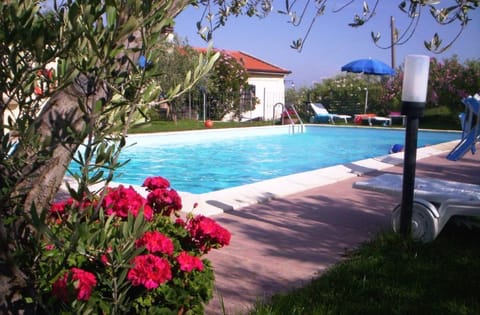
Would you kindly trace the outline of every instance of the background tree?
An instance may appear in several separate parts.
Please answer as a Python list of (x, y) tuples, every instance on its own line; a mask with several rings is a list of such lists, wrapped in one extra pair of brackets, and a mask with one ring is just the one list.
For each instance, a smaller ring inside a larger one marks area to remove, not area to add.
[(233, 112), (235, 113), (234, 117), (240, 117), (242, 109), (241, 107), (242, 93), (244, 92), (248, 92), (248, 75), (244, 66), (227, 53), (221, 53), (219, 58), (215, 63), (213, 68), (207, 79), (207, 93), (209, 100), (209, 107), (208, 118), (216, 120), (220, 120), (228, 113)]
[[(464, 111), (464, 106), (461, 102), (461, 99), (467, 96), (477, 94), (480, 90), (480, 84), (479, 80), (480, 68), (480, 60), (468, 60), (463, 63), (459, 62), (458, 58), (454, 56), (440, 61), (435, 58), (431, 58), (429, 76), (427, 101), (426, 108), (441, 107), (445, 107), (455, 116), (460, 112)], [(381, 101), (384, 104), (388, 104), (391, 108), (396, 110), (400, 109), (401, 99), (401, 91), (403, 75), (403, 68), (399, 67), (394, 77), (384, 83), (382, 88)]]
[(385, 105), (380, 98), (382, 87), (382, 81), (389, 79), (377, 76), (373, 76), (352, 74), (343, 74), (331, 79), (323, 80), (321, 84), (316, 84), (312, 94), (329, 108), (332, 112), (351, 115), (355, 114), (364, 113), (365, 109), (365, 101), (368, 89), (367, 108), (367, 112), (371, 113), (384, 114), (389, 112)]
[(480, 60), (468, 60), (463, 64), (459, 62), (457, 57), (444, 59), (442, 62), (432, 57), (430, 64), (429, 90), (428, 101), (428, 105), (433, 106), (445, 106), (449, 108), (451, 112), (455, 114), (464, 110), (464, 106), (461, 102), (461, 99), (470, 95), (480, 92)]
[(303, 100), (301, 99), (300, 94), (297, 90), (295, 86), (288, 86), (285, 90), (285, 104), (293, 104), (297, 105), (302, 103)]
[[(306, 101), (321, 102), (333, 111), (337, 113), (353, 115), (364, 112), (366, 88), (368, 88), (368, 112), (386, 115), (393, 111), (401, 111), (401, 91), (403, 75), (403, 69), (401, 65), (394, 76), (384, 77), (349, 74), (342, 74), (315, 84), (310, 87), (303, 87), (296, 90), (292, 89), (288, 91), (288, 98), (298, 105)], [(456, 56), (439, 61), (435, 58), (431, 59), (429, 82), (429, 93), (427, 97), (427, 108), (440, 107), (445, 107), (455, 116), (464, 109), (461, 99), (467, 96), (477, 94), (480, 90), (479, 76), (480, 66), (480, 60), (470, 60), (460, 63)]]
[(173, 98), (167, 99), (167, 92), (173, 89), (178, 85), (183, 83), (188, 72), (198, 64), (200, 56), (193, 48), (189, 46), (187, 42), (175, 36), (172, 41), (162, 42), (158, 43), (156, 48), (159, 52), (157, 59), (150, 62), (157, 63), (161, 71), (159, 75), (155, 80), (157, 87), (160, 91), (160, 99), (149, 105), (148, 118), (154, 120), (160, 118), (160, 112), (167, 108), (168, 117), (164, 118), (175, 119), (180, 111), (181, 113), (183, 105), (188, 102), (188, 97), (185, 93)]
[[(170, 111), (170, 116), (176, 116), (175, 113), (182, 113), (189, 101), (189, 98), (200, 99), (203, 97), (201, 89), (205, 87), (208, 100), (208, 105), (206, 117), (216, 120), (220, 120), (228, 113), (234, 113), (233, 117), (240, 117), (242, 112), (250, 110), (249, 102), (248, 78), (248, 74), (244, 66), (227, 53), (219, 51), (220, 55), (209, 74), (198, 81), (188, 95), (184, 94), (169, 101)], [(197, 62), (203, 52), (190, 47), (187, 42), (181, 40), (177, 38), (171, 43), (163, 43), (157, 47), (161, 52), (157, 60), (151, 61), (159, 64), (162, 70), (162, 74), (157, 78), (158, 88), (162, 91), (161, 95), (183, 81), (187, 73)], [(149, 118), (155, 118), (158, 114), (159, 108), (163, 106), (157, 100), (156, 105), (151, 107)]]

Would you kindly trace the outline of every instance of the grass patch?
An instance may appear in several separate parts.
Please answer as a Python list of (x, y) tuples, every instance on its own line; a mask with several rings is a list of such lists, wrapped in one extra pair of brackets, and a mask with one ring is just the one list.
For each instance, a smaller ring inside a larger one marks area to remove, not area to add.
[(434, 242), (424, 244), (410, 239), (406, 240), (396, 233), (383, 234), (364, 244), (358, 249), (348, 253), (345, 260), (335, 265), (320, 277), (303, 287), (285, 294), (274, 295), (267, 303), (259, 304), (248, 314), (253, 315), (280, 314), (290, 315), (301, 314), (440, 314), (480, 314), (480, 229), (473, 229), (449, 223)]
[(436, 107), (436, 108), (425, 109), (424, 117), (420, 118), (420, 128), (426, 129), (449, 130), (461, 130), (461, 126), (458, 114), (460, 113), (454, 114), (446, 107)]
[[(172, 121), (151, 121), (134, 125), (129, 129), (129, 133), (147, 133), (179, 131), (197, 130), (206, 129), (202, 120), (190, 120), (184, 119), (186, 120), (178, 120), (176, 123)], [(450, 113), (449, 109), (445, 107), (439, 107), (425, 110), (425, 114), (424, 117), (420, 118), (420, 128), (425, 129), (448, 130), (461, 130), (460, 122), (457, 116)], [(229, 122), (215, 121), (212, 129), (231, 128), (262, 126), (268, 126), (273, 125), (273, 121), (259, 121), (237, 122)], [(348, 125), (355, 125), (351, 120)]]
[[(203, 121), (193, 120), (178, 120), (176, 123), (172, 121), (154, 121), (143, 123), (137, 124), (133, 126), (129, 129), (129, 133), (150, 133), (157, 132), (180, 131), (196, 130), (207, 129), (204, 125)], [(244, 127), (261, 126), (272, 125), (272, 121), (263, 121), (237, 122), (220, 122), (215, 121), (213, 127), (210, 129), (233, 128)]]

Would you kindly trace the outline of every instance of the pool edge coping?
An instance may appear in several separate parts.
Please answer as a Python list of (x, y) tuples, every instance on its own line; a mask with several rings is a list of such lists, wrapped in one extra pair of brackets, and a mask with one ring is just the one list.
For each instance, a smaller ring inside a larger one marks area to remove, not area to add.
[[(353, 162), (280, 177), (259, 182), (201, 194), (196, 194), (184, 192), (179, 192), (184, 206), (182, 211), (191, 212), (208, 216), (220, 214), (227, 211), (231, 211), (255, 204), (263, 203), (276, 198), (282, 198), (298, 193), (345, 180), (361, 176), (368, 173), (385, 169), (402, 164), (403, 162), (403, 152), (370, 158)], [(417, 149), (417, 160), (419, 160), (451, 151), (458, 142), (458, 140), (450, 141)], [(193, 208), (194, 203), (197, 203), (197, 208)]]
[[(287, 197), (294, 194), (357, 177), (376, 171), (392, 167), (403, 163), (403, 152), (374, 157), (357, 161), (279, 177), (258, 182), (201, 194), (196, 194), (188, 192), (177, 191), (181, 197), (183, 207), (181, 212), (212, 216), (235, 210), (252, 205), (266, 202), (273, 199)], [(451, 151), (460, 140), (453, 140), (446, 142), (417, 149), (417, 160), (437, 155)], [(109, 186), (114, 187), (119, 185), (130, 186), (143, 196), (146, 197), (148, 193), (145, 188), (138, 185), (127, 184), (113, 181)], [(66, 182), (72, 184), (71, 180), (65, 178), (60, 189), (66, 190)], [(100, 189), (103, 184), (97, 184), (93, 189)]]

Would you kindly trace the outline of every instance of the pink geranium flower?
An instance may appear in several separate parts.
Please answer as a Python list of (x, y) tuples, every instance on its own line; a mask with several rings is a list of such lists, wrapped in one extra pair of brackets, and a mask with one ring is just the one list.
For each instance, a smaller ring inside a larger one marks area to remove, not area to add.
[(105, 265), (110, 265), (110, 261), (109, 257), (110, 255), (113, 251), (112, 247), (109, 247), (100, 257), (100, 261)]
[(146, 289), (151, 290), (156, 288), (160, 285), (168, 281), (172, 278), (171, 268), (169, 263), (166, 259), (158, 257), (152, 254), (148, 254), (146, 255), (142, 255), (135, 257), (133, 263), (134, 267), (129, 270), (127, 277), (127, 279), (131, 281), (133, 286), (138, 286), (143, 285)]
[(78, 300), (87, 301), (90, 297), (93, 289), (96, 285), (96, 278), (94, 274), (78, 268), (71, 268), (53, 284), (52, 290), (52, 294), (66, 303), (68, 301), (69, 293), (69, 284), (71, 284), (75, 290), (76, 298)]
[(50, 217), (54, 219), (57, 224), (61, 223), (63, 218), (68, 215), (67, 210), (79, 210), (81, 211), (95, 204), (95, 203), (85, 198), (79, 202), (70, 197), (66, 200), (53, 203), (50, 208)]
[(174, 245), (172, 240), (163, 234), (157, 231), (147, 231), (141, 238), (137, 240), (135, 244), (136, 244), (137, 248), (141, 247), (145, 247), (150, 253), (163, 253), (168, 255), (172, 255), (174, 251)]
[(176, 218), (175, 223), (177, 225), (184, 227), (186, 226), (186, 223), (184, 219), (182, 218)]
[(108, 188), (108, 192), (103, 201), (102, 205), (106, 210), (106, 214), (111, 215), (115, 215), (124, 218), (128, 217), (129, 212), (136, 217), (143, 206), (143, 213), (146, 220), (151, 220), (153, 217), (153, 211), (151, 207), (147, 204), (147, 201), (130, 186), (129, 188), (125, 188), (122, 184), (115, 188)]
[(53, 215), (60, 215), (64, 213), (65, 211), (66, 201), (61, 201), (59, 202), (53, 203), (50, 208), (50, 214)]
[(203, 263), (199, 257), (193, 256), (189, 254), (185, 251), (182, 251), (177, 258), (177, 262), (178, 262), (180, 266), (180, 270), (184, 271), (185, 272), (190, 272), (194, 270), (203, 271), (204, 268)]
[(197, 247), (206, 253), (213, 248), (220, 248), (224, 246), (229, 245), (230, 241), (231, 235), (229, 231), (222, 227), (214, 220), (204, 216), (200, 215), (189, 221), (187, 228), (193, 240)]
[(147, 190), (152, 191), (156, 189), (162, 189), (169, 188), (170, 186), (170, 182), (166, 179), (162, 177), (158, 176), (154, 177), (147, 177), (144, 182), (142, 186), (147, 188)]
[(170, 216), (172, 212), (177, 211), (182, 209), (182, 202), (180, 197), (176, 191), (172, 189), (163, 189), (159, 188), (150, 192), (147, 198), (148, 204), (154, 209), (155, 213), (161, 214), (165, 216)]

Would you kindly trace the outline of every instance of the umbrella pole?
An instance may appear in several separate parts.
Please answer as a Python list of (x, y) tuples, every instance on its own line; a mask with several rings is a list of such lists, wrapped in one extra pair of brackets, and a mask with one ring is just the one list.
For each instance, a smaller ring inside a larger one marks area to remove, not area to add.
[(365, 87), (364, 90), (366, 91), (365, 98), (364, 114), (366, 114), (368, 103), (368, 88)]

